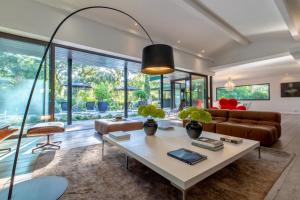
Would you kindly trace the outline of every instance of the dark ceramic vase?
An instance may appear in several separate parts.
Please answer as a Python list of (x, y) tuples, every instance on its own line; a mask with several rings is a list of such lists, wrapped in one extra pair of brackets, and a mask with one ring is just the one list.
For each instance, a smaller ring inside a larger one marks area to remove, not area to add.
[(190, 138), (194, 139), (198, 138), (201, 134), (203, 129), (202, 124), (196, 121), (189, 121), (191, 122), (187, 123), (186, 128), (188, 134)]
[(153, 119), (148, 119), (144, 124), (144, 130), (146, 134), (146, 135), (151, 136), (153, 136), (156, 132), (158, 127), (157, 122)]

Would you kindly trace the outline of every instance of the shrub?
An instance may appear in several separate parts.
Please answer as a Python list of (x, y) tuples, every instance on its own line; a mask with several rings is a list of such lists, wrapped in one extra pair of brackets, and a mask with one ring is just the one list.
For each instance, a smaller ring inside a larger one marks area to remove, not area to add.
[(163, 118), (165, 117), (165, 113), (163, 109), (160, 109), (156, 108), (156, 106), (149, 104), (151, 105), (144, 105), (139, 107), (138, 110), (138, 115), (140, 115), (144, 117), (150, 117), (148, 116), (155, 118)]
[(181, 111), (178, 116), (181, 120), (188, 119), (194, 121), (199, 121), (203, 123), (210, 123), (212, 121), (212, 117), (210, 113), (206, 111), (202, 110), (204, 109), (199, 109), (195, 107), (190, 107)]

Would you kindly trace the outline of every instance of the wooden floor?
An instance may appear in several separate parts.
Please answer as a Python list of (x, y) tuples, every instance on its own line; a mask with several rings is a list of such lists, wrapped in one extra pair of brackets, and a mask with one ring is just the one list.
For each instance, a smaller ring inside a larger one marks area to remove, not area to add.
[[(69, 149), (83, 146), (87, 146), (102, 143), (99, 134), (93, 129), (82, 130), (78, 131), (78, 126), (70, 126), (65, 133), (55, 134), (50, 140), (57, 141), (62, 141), (61, 148), (65, 150)], [(16, 182), (22, 181), (31, 178), (31, 173), (37, 157), (39, 154), (38, 152), (34, 154), (31, 153), (32, 148), (34, 148), (37, 143), (42, 142), (46, 139), (43, 137), (34, 137), (30, 138), (23, 138), (19, 156), (16, 174), (17, 174)], [(12, 152), (8, 154), (0, 156), (0, 190), (7, 186), (11, 173), (13, 161), (15, 155), (16, 139), (11, 139), (1, 143), (0, 148), (5, 148), (12, 147)]]
[(275, 200), (300, 200), (300, 115), (284, 115), (282, 118), (282, 137), (280, 138), (280, 142), (274, 145), (274, 149), (275, 148), (281, 149), (288, 152), (296, 154), (296, 156), (293, 165), (287, 175), (280, 190), (276, 196)]
[[(296, 200), (300, 199), (300, 115), (282, 115), (282, 136), (279, 141), (272, 147), (296, 154), (296, 157), (293, 165), (287, 175), (275, 199), (278, 200)], [(64, 149), (69, 149), (83, 146), (87, 146), (101, 143), (101, 139), (94, 129), (89, 129), (93, 126), (86, 123), (84, 127), (72, 126), (68, 127), (68, 131), (63, 134), (56, 134), (53, 138), (54, 141), (60, 140), (63, 141), (61, 148)], [(31, 178), (31, 174), (34, 163), (39, 153), (33, 154), (32, 155), (31, 150), (35, 145), (36, 143), (41, 142), (44, 138), (24, 138), (22, 144), (20, 156), (17, 169), (17, 177), (16, 182), (25, 180)], [(11, 153), (0, 157), (0, 190), (8, 185), (12, 166), (14, 151)], [(12, 147), (16, 146), (16, 139), (12, 139), (0, 144), (0, 148)], [(86, 130), (77, 130), (81, 128), (90, 128)]]

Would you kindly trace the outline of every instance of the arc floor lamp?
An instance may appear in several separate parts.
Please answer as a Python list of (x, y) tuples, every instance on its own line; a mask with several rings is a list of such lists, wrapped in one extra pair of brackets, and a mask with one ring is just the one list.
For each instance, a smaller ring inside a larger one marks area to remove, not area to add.
[[(104, 6), (89, 6), (77, 10), (73, 12), (64, 18), (59, 24), (51, 36), (49, 42), (48, 42), (41, 61), (38, 68), (30, 93), (26, 106), (18, 138), (15, 156), (11, 175), (10, 186), (6, 190), (2, 191), (2, 195), (6, 195), (8, 200), (17, 199), (25, 199), (29, 200), (39, 198), (37, 195), (30, 195), (31, 191), (35, 193), (39, 192), (53, 196), (49, 199), (58, 199), (65, 191), (67, 187), (67, 179), (60, 177), (44, 177), (41, 179), (33, 179), (16, 184), (15, 187), (16, 191), (14, 193), (14, 182), (20, 147), (24, 130), (24, 128), (30, 105), (37, 81), (48, 52), (55, 36), (62, 25), (72, 16), (80, 12), (91, 9), (97, 9), (99, 8), (112, 10), (124, 14), (130, 18), (140, 26), (150, 40), (151, 45), (144, 47), (142, 57), (142, 67), (141, 69), (142, 73), (154, 75), (170, 73), (174, 71), (174, 67), (173, 50), (171, 46), (163, 44), (155, 44), (150, 36), (144, 27), (133, 17), (127, 13), (121, 10), (110, 7)], [(48, 188), (44, 188), (46, 191), (39, 191), (40, 188), (32, 188), (34, 187), (38, 187), (44, 184), (48, 186)], [(49, 192), (49, 186), (54, 186), (51, 189)]]

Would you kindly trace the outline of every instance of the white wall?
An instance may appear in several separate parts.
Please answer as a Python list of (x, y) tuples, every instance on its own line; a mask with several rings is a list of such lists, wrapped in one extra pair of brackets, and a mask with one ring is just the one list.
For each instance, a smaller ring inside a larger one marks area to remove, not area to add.
[[(280, 75), (269, 77), (260, 78), (256, 79), (256, 78), (244, 80), (233, 80), (233, 82), (237, 85), (257, 84), (262, 83), (270, 83), (270, 96), (271, 100), (267, 101), (244, 101), (247, 102), (252, 102), (252, 104), (250, 110), (267, 111), (273, 111), (285, 113), (295, 113), (300, 114), (300, 97), (281, 98), (281, 94), (280, 83), (287, 82), (300, 82), (300, 74), (289, 74), (287, 75)], [(213, 85), (214, 99), (216, 102), (216, 88), (219, 87), (224, 87), (225, 82), (215, 82)]]
[[(87, 47), (99, 50), (99, 51), (112, 52), (122, 56), (140, 60), (143, 47), (149, 44), (149, 41), (131, 34), (86, 19), (82, 17), (74, 16), (67, 21), (59, 32), (56, 38), (56, 42), (61, 43), (68, 44), (73, 46), (80, 45), (80, 47)], [(68, 14), (62, 11), (28, 0), (1, 0), (0, 11), (0, 31), (27, 36), (33, 37), (37, 39), (48, 40), (51, 34), (60, 21)], [(205, 74), (211, 74), (207, 67), (210, 63), (195, 56), (176, 50), (174, 52), (174, 57), (176, 68), (183, 68), (195, 72)], [(134, 17), (138, 19), (138, 15)]]

